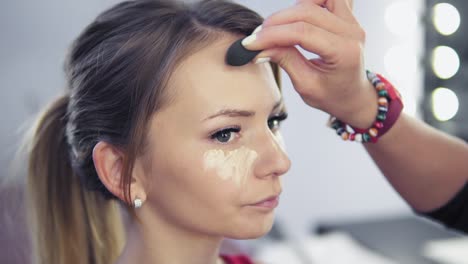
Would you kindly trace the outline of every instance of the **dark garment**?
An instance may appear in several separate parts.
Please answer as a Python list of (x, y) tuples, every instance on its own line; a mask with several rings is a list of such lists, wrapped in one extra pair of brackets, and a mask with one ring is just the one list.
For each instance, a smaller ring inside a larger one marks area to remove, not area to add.
[(229, 256), (223, 255), (220, 257), (222, 257), (225, 262), (225, 263), (232, 264), (254, 264), (254, 262), (248, 257), (244, 255), (233, 256)]
[(444, 225), (449, 228), (458, 230), (468, 234), (468, 182), (463, 188), (455, 197), (442, 207), (431, 212), (419, 213), (423, 216), (428, 217)]

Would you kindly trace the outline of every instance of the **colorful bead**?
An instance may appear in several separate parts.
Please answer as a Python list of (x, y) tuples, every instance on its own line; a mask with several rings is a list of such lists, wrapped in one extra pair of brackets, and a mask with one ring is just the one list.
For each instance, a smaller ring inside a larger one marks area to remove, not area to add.
[(342, 139), (346, 141), (347, 140), (349, 139), (349, 133), (347, 132), (345, 132), (341, 134)]
[(377, 128), (380, 129), (384, 127), (384, 124), (381, 122), (377, 122), (373, 125)]
[(388, 97), (388, 91), (386, 90), (380, 90), (378, 93), (379, 96), (382, 97)]
[(365, 132), (362, 136), (362, 141), (366, 143), (370, 141), (371, 139), (370, 135), (366, 133)]
[(335, 131), (336, 130), (341, 127), (342, 127), (342, 123), (341, 125), (340, 122), (334, 122), (333, 124), (332, 122), (332, 127)]
[(393, 95), (394, 91), (392, 86), (387, 86), (381, 79), (378, 75), (370, 71), (366, 71), (367, 76), (368, 80), (372, 83), (377, 92), (378, 96), (378, 111), (374, 125), (370, 128), (364, 133), (357, 133), (358, 131), (362, 132), (363, 131), (353, 128), (355, 130), (351, 133), (348, 129), (350, 126), (334, 117), (331, 117), (329, 120), (328, 125), (335, 129), (337, 134), (344, 140), (368, 143), (366, 142), (372, 142), (374, 143), (378, 141), (378, 136), (381, 134), (380, 131), (385, 126), (384, 123), (387, 118), (387, 115), (389, 111), (389, 106), (390, 102), (394, 97)]
[(379, 106), (381, 107), (378, 107), (378, 111), (380, 112), (387, 113), (388, 111), (388, 107), (383, 106)]
[(327, 122), (327, 126), (331, 128), (333, 128), (333, 124), (334, 124), (336, 118), (335, 117), (331, 118), (333, 117), (330, 117)]
[(342, 127), (341, 127), (336, 130), (337, 134), (341, 136), (344, 132), (346, 132), (344, 128)]
[(382, 97), (378, 99), (378, 104), (381, 106), (388, 106), (388, 102), (387, 98), (383, 97)]
[(375, 88), (379, 91), (385, 89), (386, 87), (384, 83), (378, 83)]
[(362, 142), (363, 138), (362, 134), (358, 133), (359, 134), (355, 134), (355, 141), (358, 142)]
[(368, 71), (366, 71), (367, 77), (370, 81), (371, 80), (377, 77), (377, 76), (374, 72)]
[(376, 119), (379, 121), (385, 121), (386, 117), (386, 114), (380, 113), (378, 114)]
[[(386, 117), (387, 112), (378, 111), (378, 115), (385, 115)], [(383, 120), (382, 119), (382, 121), (383, 121)]]
[(380, 79), (377, 77), (371, 80), (371, 81), (374, 87), (377, 86), (378, 83), (381, 83)]

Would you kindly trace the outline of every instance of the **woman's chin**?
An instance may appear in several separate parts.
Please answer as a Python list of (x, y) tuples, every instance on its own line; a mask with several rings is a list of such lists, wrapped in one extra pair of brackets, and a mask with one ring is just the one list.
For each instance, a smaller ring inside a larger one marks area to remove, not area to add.
[(239, 240), (256, 239), (261, 237), (267, 234), (271, 229), (273, 225), (274, 221), (274, 216), (272, 213), (271, 216), (266, 216), (262, 219), (260, 218), (246, 219), (244, 224), (237, 225), (237, 227), (230, 230), (225, 236), (225, 237)]

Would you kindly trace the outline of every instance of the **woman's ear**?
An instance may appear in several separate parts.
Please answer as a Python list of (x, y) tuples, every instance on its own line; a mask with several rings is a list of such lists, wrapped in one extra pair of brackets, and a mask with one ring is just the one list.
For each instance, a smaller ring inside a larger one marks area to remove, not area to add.
[(110, 192), (121, 200), (125, 201), (124, 196), (125, 192), (121, 185), (122, 170), (123, 164), (123, 153), (114, 146), (104, 141), (99, 141), (95, 146), (92, 153), (93, 157), (94, 165), (98, 176), (100, 180), (104, 185)]
[[(113, 194), (121, 200), (128, 203), (125, 198), (125, 190), (121, 183), (121, 180), (123, 176), (123, 166), (124, 154), (114, 146), (104, 141), (100, 141), (95, 146), (93, 150), (93, 159), (96, 171), (99, 178), (106, 188)], [(132, 172), (132, 178), (130, 181), (130, 189), (131, 201), (132, 205), (137, 197), (143, 203), (146, 199), (146, 194), (144, 186), (144, 170), (139, 161), (136, 159)]]

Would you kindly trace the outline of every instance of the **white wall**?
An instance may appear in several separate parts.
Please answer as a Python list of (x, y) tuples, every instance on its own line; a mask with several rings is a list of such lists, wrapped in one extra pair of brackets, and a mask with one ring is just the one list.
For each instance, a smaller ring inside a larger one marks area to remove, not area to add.
[[(341, 220), (368, 217), (378, 217), (409, 212), (407, 206), (391, 188), (369, 158), (362, 147), (357, 144), (343, 142), (329, 129), (325, 127), (327, 115), (306, 106), (293, 91), (289, 80), (285, 75), (284, 82), (285, 96), (291, 118), (286, 122), (283, 130), (293, 164), (291, 171), (285, 178), (285, 188), (278, 214), (279, 220), (287, 224), (288, 229), (296, 236), (301, 236), (310, 230), (310, 226), (322, 220)], [(118, 1), (105, 0), (62, 1), (58, 0), (44, 1), (15, 0), (17, 1), (1, 1), (0, 6), (0, 31), (2, 35), (0, 43), (0, 121), (2, 125), (0, 129), (0, 158), (1, 176), (6, 175), (6, 168), (16, 147), (18, 127), (58, 92), (63, 86), (62, 61), (68, 45), (94, 16), (110, 4)], [(367, 31), (368, 37), (366, 54), (368, 67), (377, 71), (388, 74), (384, 64), (384, 53), (393, 45), (399, 43), (409, 43), (410, 49), (419, 55), (421, 42), (420, 33), (398, 38), (387, 31), (383, 19), (386, 5), (396, 1), (387, 0), (371, 1), (355, 0), (355, 8), (357, 17)], [(239, 0), (244, 4), (266, 16), (275, 11), (293, 4), (292, 0), (284, 1)], [(421, 86), (419, 75), (421, 70), (417, 68), (414, 76), (399, 75), (393, 77), (398, 84), (408, 92), (414, 100)], [(408, 1), (420, 7), (421, 0)], [(401, 65), (408, 64), (403, 56)]]

